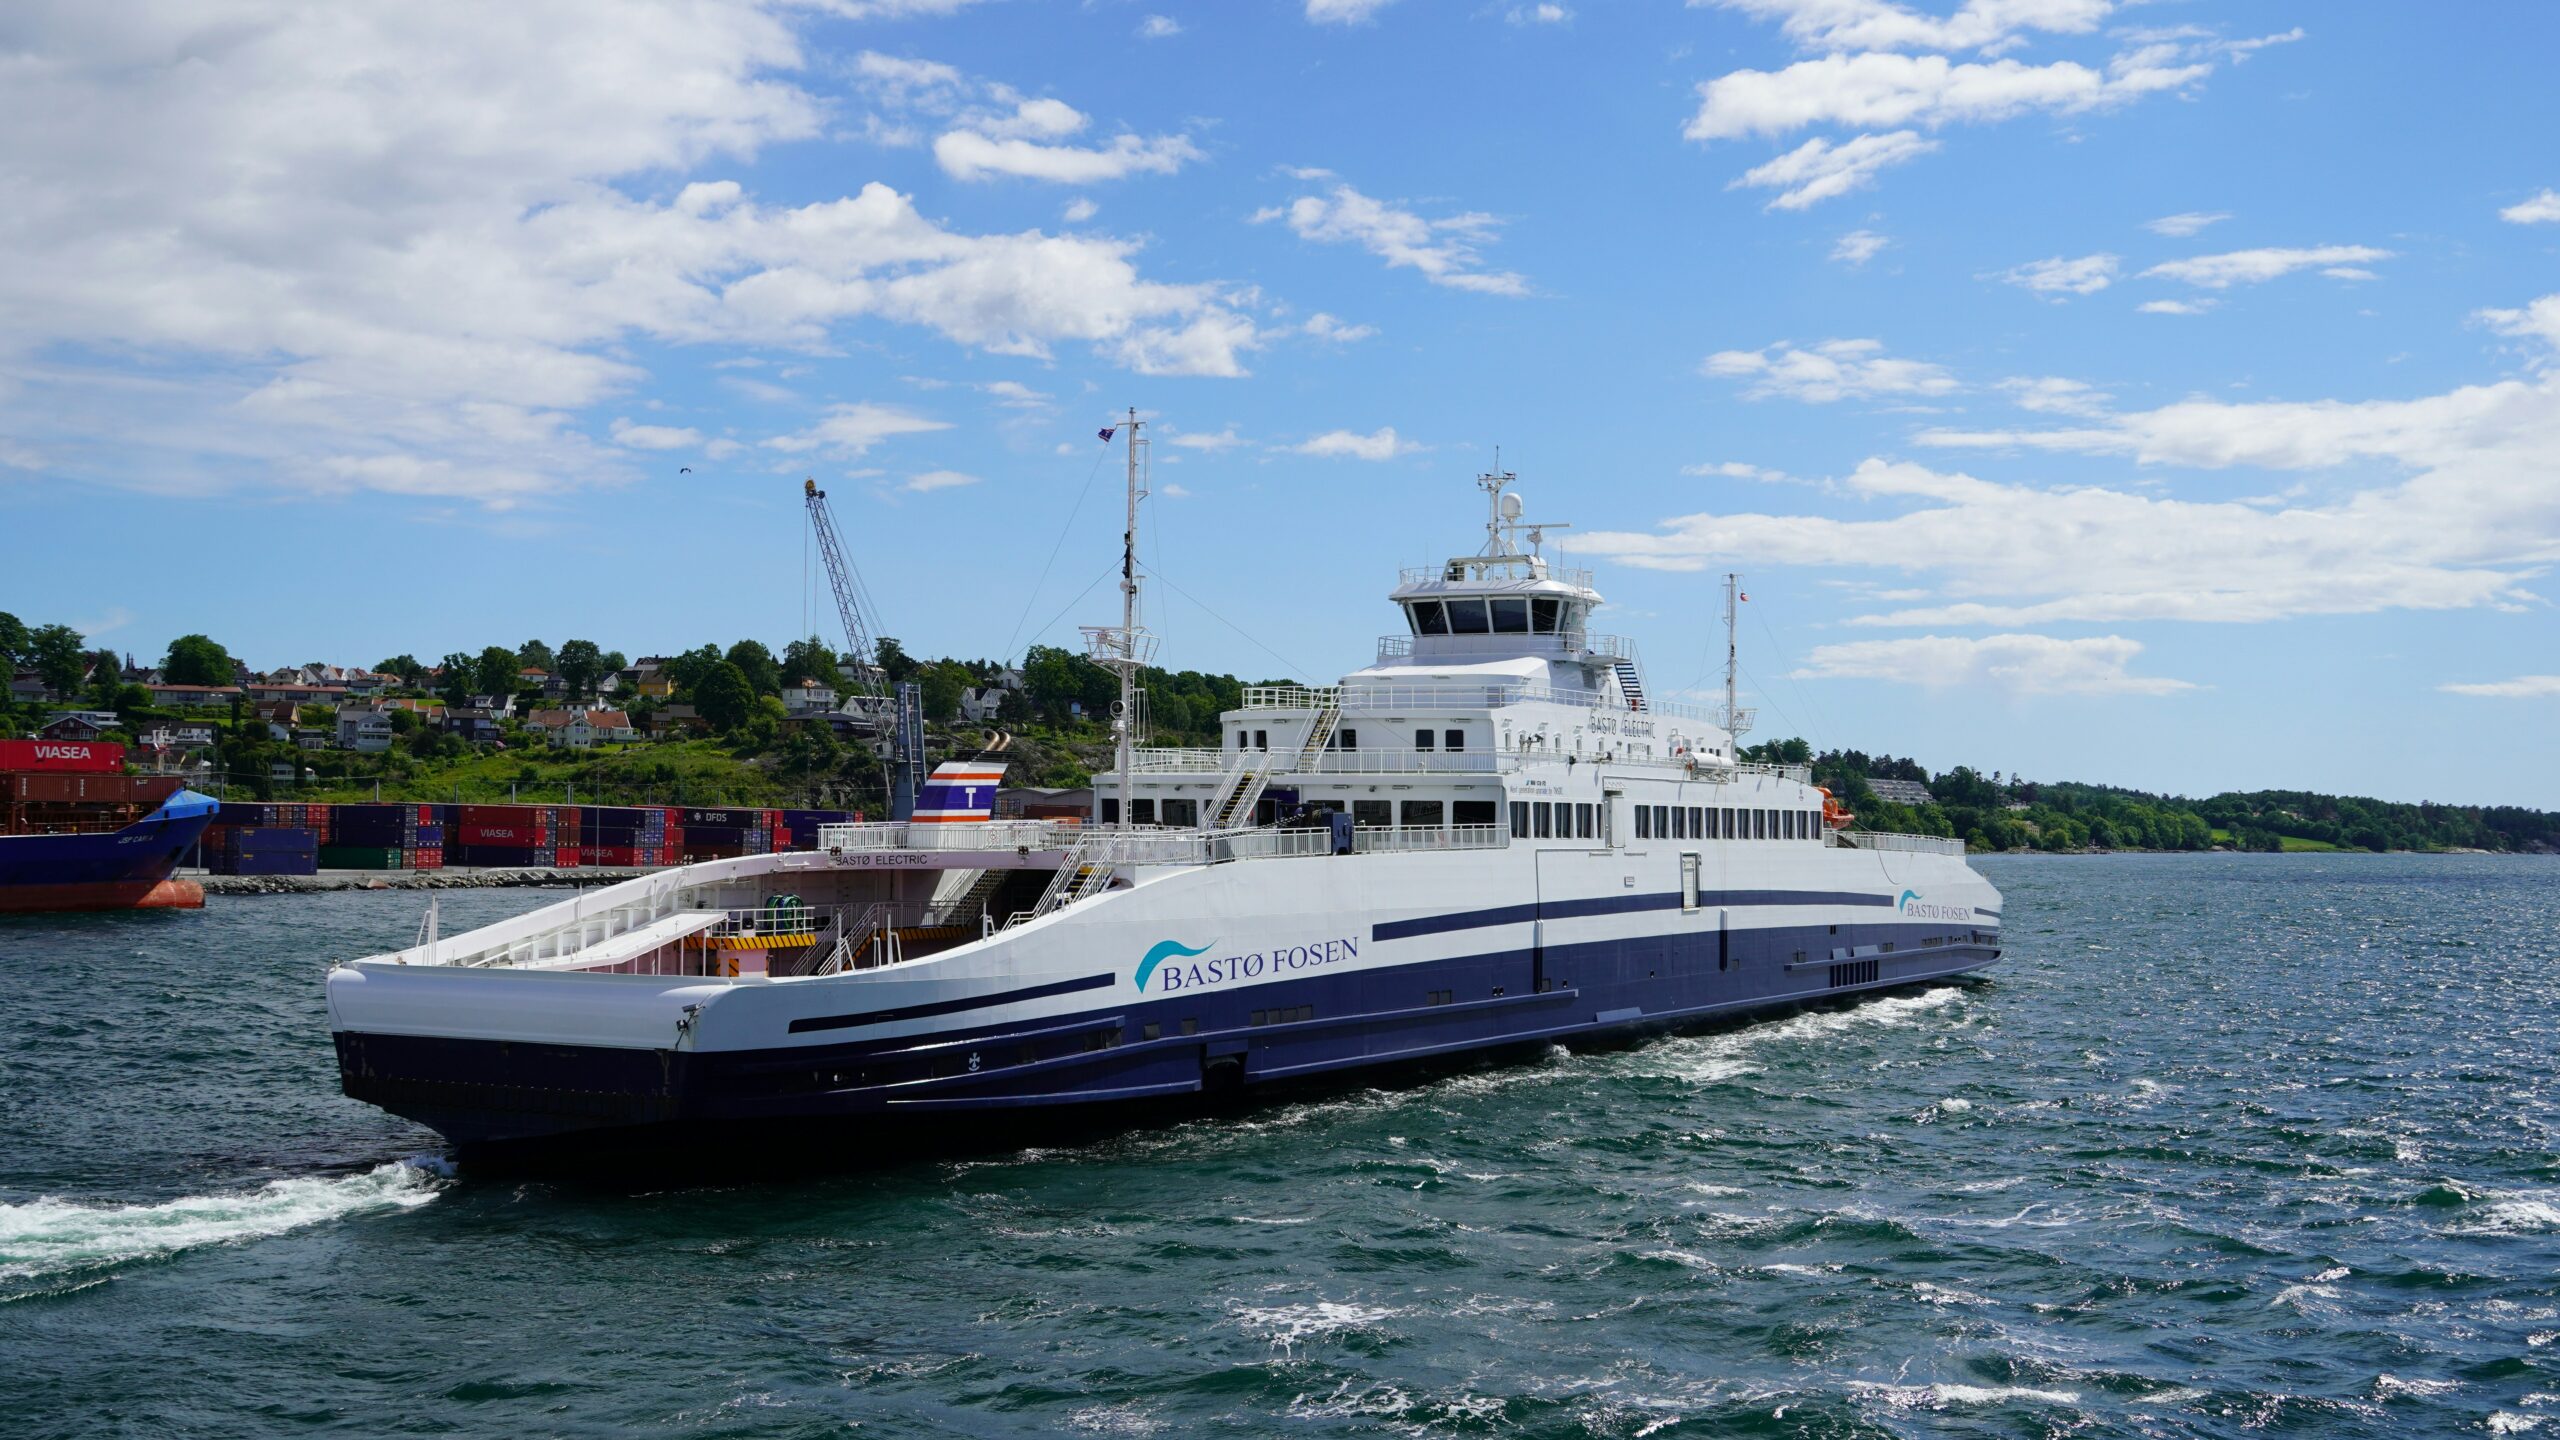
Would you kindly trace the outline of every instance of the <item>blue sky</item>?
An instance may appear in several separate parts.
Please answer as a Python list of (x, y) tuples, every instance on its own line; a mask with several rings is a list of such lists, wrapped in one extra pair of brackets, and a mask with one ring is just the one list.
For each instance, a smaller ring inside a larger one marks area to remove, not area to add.
[(1472, 549), (1492, 448), (1599, 581), (1661, 693), (1712, 681), (1720, 574), (1746, 574), (1745, 662), (1767, 733), (1999, 769), (2191, 792), (2267, 786), (2560, 807), (2560, 632), (2546, 594), (2560, 541), (2560, 96), (2547, 81), (2560, 23), (2552, 7), (1866, 0), (1568, 3), (837, 0), (833, 3), (419, 7), (403, 15), (276, 2), (137, 13), (33, 4), (1, 17), (0, 608), (145, 654), (200, 629), (260, 666), (583, 636), (634, 654), (753, 634), (779, 645), (813, 614), (797, 482), (828, 486), (887, 629), (920, 652), (996, 657), (1110, 616), (1117, 477), (1093, 430), (1130, 404), (1156, 423), (1150, 617), (1177, 667), (1328, 677), (1365, 662), (1397, 567)]

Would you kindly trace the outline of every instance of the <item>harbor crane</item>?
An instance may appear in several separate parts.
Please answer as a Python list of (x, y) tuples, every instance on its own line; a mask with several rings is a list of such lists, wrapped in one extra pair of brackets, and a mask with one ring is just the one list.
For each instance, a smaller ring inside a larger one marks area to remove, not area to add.
[(893, 818), (904, 820), (911, 812), (925, 772), (924, 735), (920, 696), (913, 684), (890, 685), (882, 668), (872, 627), (867, 622), (860, 584), (846, 559), (825, 493), (809, 478), (804, 480), (804, 497), (819, 556), (827, 572), (848, 648), (847, 689), (839, 711), (854, 718), (857, 728), (876, 735), (885, 730), (892, 736), (885, 767)]

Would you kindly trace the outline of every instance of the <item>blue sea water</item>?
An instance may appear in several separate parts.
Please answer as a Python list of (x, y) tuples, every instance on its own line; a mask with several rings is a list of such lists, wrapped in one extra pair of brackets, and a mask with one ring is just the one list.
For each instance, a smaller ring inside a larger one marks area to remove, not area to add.
[[(321, 1434), (687, 1435), (2358, 1436), (2560, 1433), (2559, 860), (2485, 857), (2131, 856), (1983, 860), (2007, 895), (2007, 957), (1988, 979), (1667, 1039), (1036, 1149), (734, 1186), (595, 1186), (454, 1175), (430, 1134), (337, 1096), (319, 989), (326, 961), (406, 942), (421, 901), (401, 892), (217, 899), (204, 913), (0, 919), (12, 1024), (0, 1052), (0, 1433), (24, 1437)], [(446, 895), (445, 924), (470, 925), (552, 897), (504, 890)]]

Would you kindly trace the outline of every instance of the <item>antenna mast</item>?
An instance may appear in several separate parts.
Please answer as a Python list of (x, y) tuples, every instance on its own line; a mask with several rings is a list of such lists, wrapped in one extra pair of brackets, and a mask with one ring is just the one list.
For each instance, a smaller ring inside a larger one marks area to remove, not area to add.
[(1750, 728), (1755, 714), (1738, 707), (1738, 648), (1736, 638), (1738, 622), (1739, 574), (1727, 573), (1725, 584), (1725, 625), (1727, 632), (1727, 660), (1725, 668), (1724, 724), (1735, 748), (1733, 758), (1738, 762), (1741, 755), (1740, 736)]
[[(1130, 824), (1133, 794), (1134, 740), (1138, 717), (1138, 681), (1141, 670), (1152, 658), (1155, 640), (1138, 622), (1140, 587), (1136, 572), (1139, 503), (1147, 494), (1141, 483), (1141, 423), (1133, 406), (1127, 411), (1126, 509), (1122, 574), (1123, 615), (1120, 627), (1084, 627), (1090, 658), (1120, 675), (1120, 696), (1113, 722), (1121, 824)], [(1113, 432), (1104, 430), (1106, 441)]]

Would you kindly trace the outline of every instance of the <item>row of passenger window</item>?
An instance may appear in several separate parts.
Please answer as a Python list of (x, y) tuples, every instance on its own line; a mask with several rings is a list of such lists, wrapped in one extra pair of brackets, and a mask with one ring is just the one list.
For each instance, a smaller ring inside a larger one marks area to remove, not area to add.
[(1636, 805), (1635, 810), (1635, 834), (1638, 839), (1675, 839), (1818, 840), (1822, 835), (1819, 810), (1689, 807), (1658, 805)]
[(1515, 802), (1510, 804), (1510, 827), (1513, 838), (1606, 840), (1600, 832), (1605, 820), (1601, 807), (1592, 803), (1570, 802)]
[[(1413, 732), (1413, 749), (1425, 752), (1443, 749), (1449, 752), (1463, 752), (1466, 748), (1466, 731), (1458, 727), (1439, 731), (1429, 728), (1419, 728)], [(1240, 730), (1233, 732), (1236, 750), (1270, 750), (1268, 729)], [(1337, 729), (1329, 740), (1326, 749), (1354, 751), (1360, 749), (1357, 728)]]

